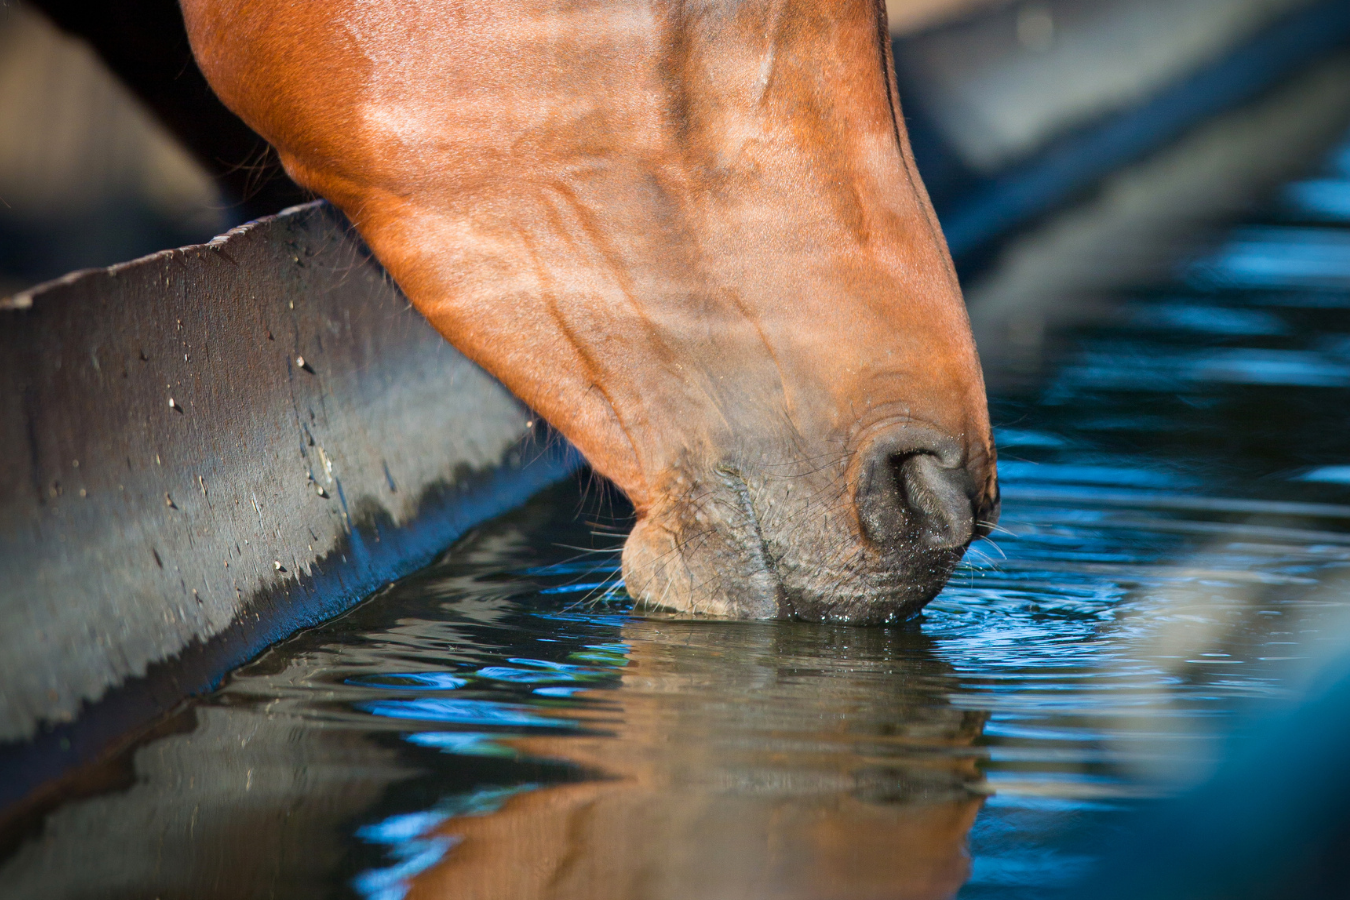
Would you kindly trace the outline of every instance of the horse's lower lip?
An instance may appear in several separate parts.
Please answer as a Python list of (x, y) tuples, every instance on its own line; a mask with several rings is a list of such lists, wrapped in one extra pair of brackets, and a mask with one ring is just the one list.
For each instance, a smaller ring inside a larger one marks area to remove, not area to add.
[(914, 600), (911, 596), (900, 599), (861, 596), (850, 599), (844, 597), (794, 598), (789, 596), (781, 613), (782, 617), (808, 622), (845, 624), (863, 626), (888, 625), (906, 621), (919, 614), (927, 600)]

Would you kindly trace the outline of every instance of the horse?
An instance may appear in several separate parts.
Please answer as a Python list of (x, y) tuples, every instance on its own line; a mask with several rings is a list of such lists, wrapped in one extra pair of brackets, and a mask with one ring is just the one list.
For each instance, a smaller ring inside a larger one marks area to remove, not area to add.
[(398, 0), (180, 0), (191, 52), (218, 98), (274, 148), (291, 179), (339, 207), (412, 303), (448, 341), (532, 407), (632, 501), (636, 519), (622, 550), (623, 581), (635, 600), (695, 615), (880, 623), (908, 618), (937, 594), (972, 541), (990, 532), (999, 511), (996, 458), (980, 366), (952, 261), (913, 159), (898, 97), (884, 4), (878, 0), (739, 0), (524, 0), (511, 4)]

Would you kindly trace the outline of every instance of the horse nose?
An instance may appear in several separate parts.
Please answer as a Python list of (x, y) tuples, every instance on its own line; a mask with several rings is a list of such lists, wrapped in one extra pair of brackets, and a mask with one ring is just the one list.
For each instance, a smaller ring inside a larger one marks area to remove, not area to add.
[(933, 550), (956, 549), (966, 546), (976, 534), (976, 509), (977, 481), (962, 461), (962, 454), (955, 441), (933, 433), (908, 430), (876, 439), (864, 452), (855, 497), (861, 528), (868, 539), (881, 546), (914, 545)]

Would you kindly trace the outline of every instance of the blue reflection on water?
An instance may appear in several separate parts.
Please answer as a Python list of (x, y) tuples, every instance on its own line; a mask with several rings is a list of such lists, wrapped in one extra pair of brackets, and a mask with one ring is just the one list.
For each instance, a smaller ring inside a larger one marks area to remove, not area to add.
[[(514, 692), (512, 702), (468, 697), (387, 697), (354, 703), (355, 709), (376, 717), (412, 723), (436, 722), (456, 730), (413, 731), (402, 736), (406, 743), (456, 757), (515, 760), (520, 754), (505, 741), (543, 730), (577, 732), (582, 722), (567, 712), (584, 708), (577, 691), (605, 686), (627, 662), (628, 644), (620, 641), (594, 641), (593, 637), (616, 633), (626, 616), (612, 613), (601, 616), (569, 616), (570, 620), (585, 625), (592, 640), (580, 639), (564, 661), (513, 655), (496, 665), (482, 666), (471, 672), (378, 673), (345, 679), (347, 684), (385, 693), (432, 689), (454, 690), (496, 685)], [(368, 900), (403, 900), (414, 877), (440, 862), (459, 842), (454, 836), (435, 834), (435, 830), (457, 816), (484, 815), (498, 810), (509, 798), (541, 787), (532, 782), (508, 786), (486, 786), (444, 798), (430, 809), (398, 814), (357, 829), (358, 840), (383, 847), (390, 865), (365, 870), (351, 881), (353, 888)], [(547, 624), (548, 632), (536, 636), (544, 646), (565, 647), (565, 637)], [(577, 567), (560, 565), (535, 569), (545, 577), (577, 575)], [(564, 615), (540, 610), (530, 617), (549, 624)]]
[(1137, 467), (1128, 467), (1116, 465), (1091, 465), (1072, 463), (1045, 463), (1016, 460), (1004, 460), (999, 463), (999, 476), (1010, 483), (1029, 482), (1081, 483), (1139, 487), (1178, 487), (1197, 484), (1196, 480), (1175, 472), (1170, 472), (1159, 468)]
[(583, 583), (559, 586), (542, 589), (540, 593), (545, 595), (573, 593), (612, 589), (617, 586), (616, 580), (611, 581)]
[(565, 687), (552, 686), (546, 687), (535, 688), (533, 694), (548, 697), (570, 697), (584, 688), (576, 687)]
[(1019, 448), (1058, 448), (1067, 446), (1068, 442), (1063, 436), (1042, 431), (1036, 431), (1003, 427), (994, 427), (996, 444), (1000, 449)]
[(1284, 193), (1285, 202), (1294, 209), (1303, 214), (1311, 217), (1334, 221), (1350, 221), (1350, 179), (1335, 179), (1329, 178), (1299, 182), (1289, 186)]
[(548, 577), (579, 574), (585, 576), (592, 576), (607, 573), (615, 573), (621, 571), (621, 565), (608, 565), (591, 562), (574, 562), (558, 563), (522, 569), (521, 574), (534, 577)]
[(1196, 383), (1217, 383), (1312, 387), (1342, 387), (1350, 385), (1350, 363), (1318, 350), (1250, 348), (1223, 348), (1203, 351), (1147, 350), (1140, 348), (1099, 347), (1082, 352), (1062, 370), (1046, 399), (1055, 403), (1069, 402), (1083, 390), (1148, 391), (1170, 393), (1184, 390)]
[(1350, 365), (1331, 359), (1315, 351), (1245, 348), (1234, 348), (1204, 354), (1192, 361), (1188, 375), (1195, 380), (1236, 383), (1282, 385), (1317, 387), (1338, 387), (1350, 384)]
[(527, 707), (481, 700), (455, 699), (427, 699), (375, 701), (359, 704), (357, 708), (377, 716), (418, 721), (454, 722), (462, 724), (560, 728), (570, 727), (575, 724), (565, 720), (552, 719), (536, 715)]
[(1183, 329), (1205, 334), (1241, 336), (1281, 335), (1289, 332), (1288, 326), (1279, 316), (1269, 311), (1172, 302), (1141, 305), (1134, 310), (1131, 317), (1132, 323), (1146, 327), (1169, 329)]
[(442, 800), (430, 810), (391, 816), (379, 822), (359, 828), (356, 833), (357, 838), (367, 843), (385, 846), (387, 855), (395, 862), (391, 866), (364, 871), (351, 882), (355, 890), (368, 900), (402, 900), (409, 888), (411, 879), (438, 863), (459, 841), (457, 837), (431, 834), (433, 830), (454, 816), (485, 815), (496, 811), (513, 796), (536, 789), (538, 785), (524, 784), (511, 787), (490, 786)]
[(417, 746), (432, 747), (452, 755), (511, 757), (516, 755), (514, 750), (495, 741), (497, 735), (480, 732), (418, 732), (404, 737), (408, 742)]
[(1293, 480), (1313, 482), (1319, 482), (1350, 485), (1350, 465), (1328, 465), (1316, 468), (1296, 476)]
[(1200, 283), (1231, 287), (1278, 288), (1305, 286), (1340, 288), (1350, 287), (1350, 233), (1338, 229), (1285, 226), (1263, 226), (1239, 230), (1233, 239), (1210, 258), (1197, 262), (1192, 269), (1192, 277)]
[(350, 684), (374, 687), (397, 688), (403, 687), (449, 690), (461, 688), (469, 682), (467, 678), (446, 672), (421, 672), (419, 673), (382, 673), (378, 675), (369, 675), (351, 678), (346, 681)]
[(1286, 187), (1283, 193), (1283, 199), (1286, 206), (1296, 213), (1308, 218), (1332, 221), (1350, 221), (1350, 138), (1329, 158), (1325, 177), (1296, 182)]

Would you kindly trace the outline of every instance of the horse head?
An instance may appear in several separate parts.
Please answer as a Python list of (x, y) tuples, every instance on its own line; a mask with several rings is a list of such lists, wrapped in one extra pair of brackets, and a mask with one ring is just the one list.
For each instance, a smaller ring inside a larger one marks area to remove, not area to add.
[(951, 259), (913, 161), (900, 112), (883, 4), (866, 0), (824, 4), (804, 1), (489, 2), (183, 0), (194, 53), (221, 99), (275, 146), (292, 178), (340, 206), (411, 301), (446, 338), (546, 418), (631, 499), (638, 519), (622, 554), (626, 584), (634, 596), (672, 609), (735, 616), (884, 621), (909, 615), (938, 593), (971, 540), (989, 530), (998, 513), (995, 460), (980, 368)]

